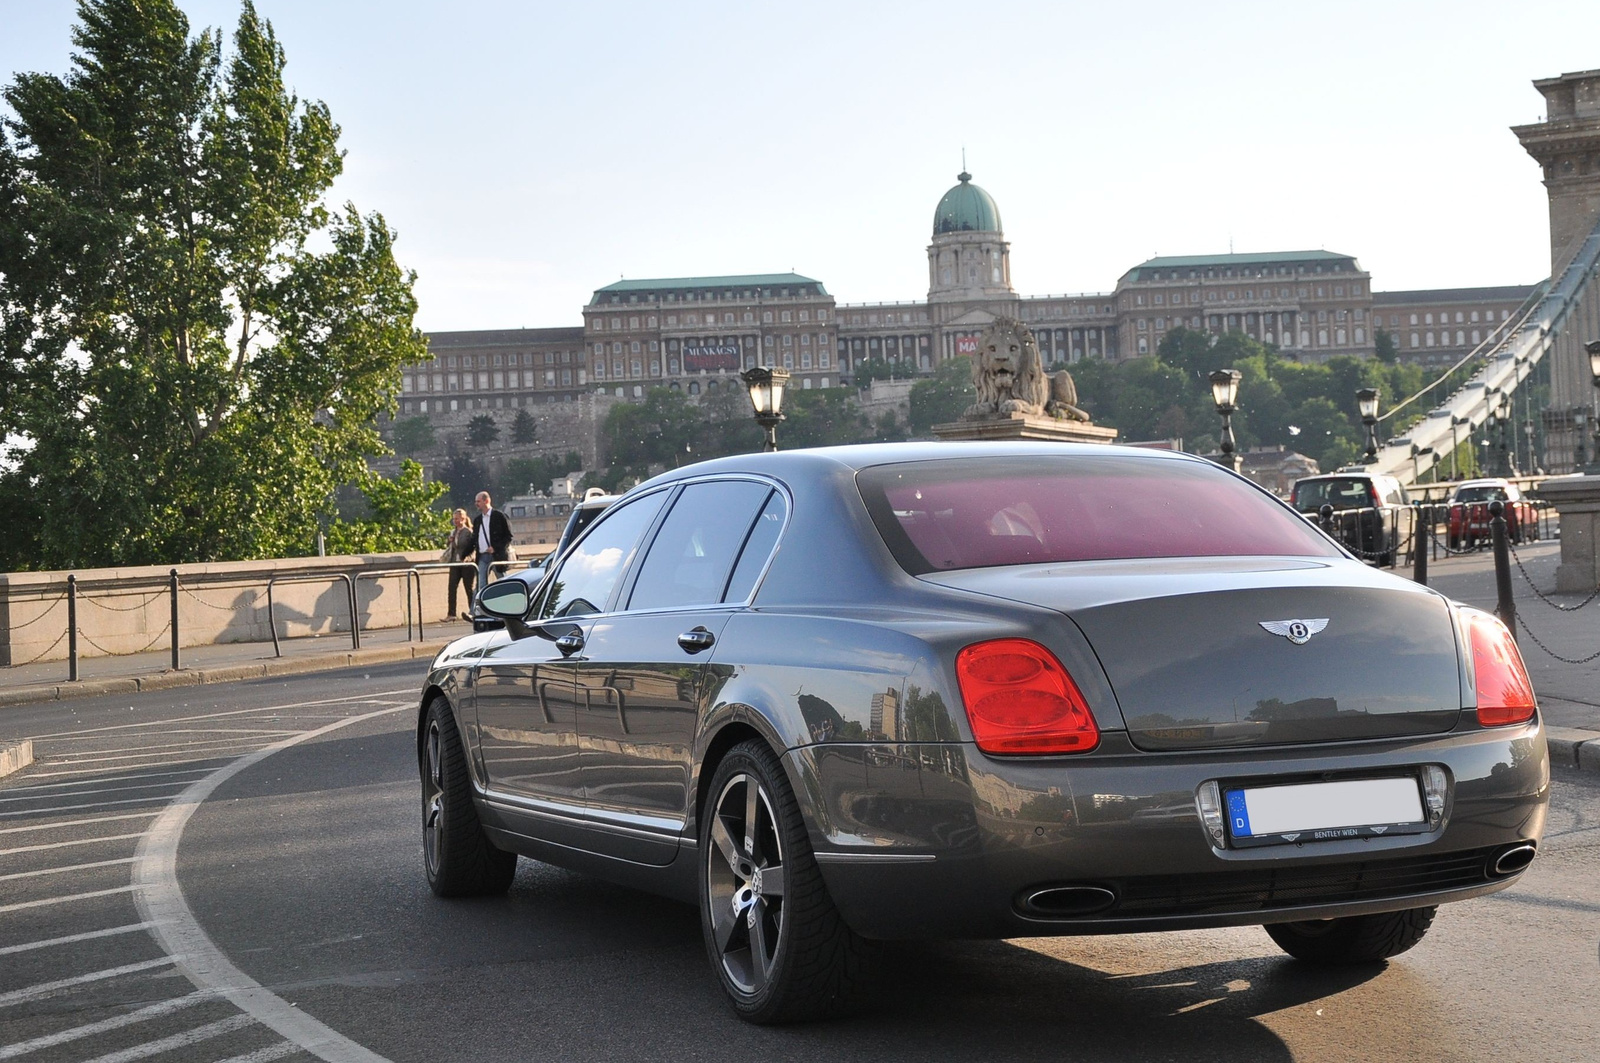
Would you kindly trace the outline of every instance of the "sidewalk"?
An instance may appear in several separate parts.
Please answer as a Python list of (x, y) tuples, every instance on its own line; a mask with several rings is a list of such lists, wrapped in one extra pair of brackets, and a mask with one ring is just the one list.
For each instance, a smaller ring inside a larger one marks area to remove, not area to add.
[[(1530, 673), (1547, 728), (1553, 762), (1600, 771), (1600, 655), (1600, 603), (1599, 599), (1574, 612), (1563, 612), (1541, 600), (1535, 590), (1544, 591), (1551, 601), (1570, 609), (1584, 600), (1584, 595), (1550, 593), (1559, 561), (1560, 542), (1541, 542), (1517, 547), (1511, 570), (1519, 646)], [(1474, 554), (1430, 562), (1428, 585), (1457, 600), (1493, 612), (1497, 601), (1492, 553), (1488, 549)], [(1402, 566), (1397, 572), (1408, 577), (1411, 569)]]
[(272, 643), (232, 643), (184, 648), (180, 655), (181, 670), (170, 670), (170, 649), (132, 655), (83, 657), (79, 662), (79, 682), (68, 682), (68, 663), (62, 659), (0, 669), (0, 706), (214, 683), (320, 671), (414, 659), (429, 660), (450, 641), (470, 632), (470, 625), (460, 621), (443, 621), (427, 625), (428, 642), (407, 642), (405, 628), (362, 632), (360, 650), (352, 650), (348, 633), (281, 640), (282, 657), (274, 657)]

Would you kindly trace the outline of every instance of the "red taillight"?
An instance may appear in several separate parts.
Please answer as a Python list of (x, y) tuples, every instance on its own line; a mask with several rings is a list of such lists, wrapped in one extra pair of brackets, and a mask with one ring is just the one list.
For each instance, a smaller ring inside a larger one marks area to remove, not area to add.
[(1530, 677), (1511, 634), (1500, 620), (1490, 614), (1474, 610), (1464, 613), (1473, 658), (1479, 722), (1484, 726), (1497, 726), (1525, 722), (1533, 717), (1536, 704)]
[(1026, 639), (1000, 639), (968, 646), (956, 656), (956, 672), (976, 743), (983, 752), (1002, 754), (1051, 754), (1085, 752), (1097, 746), (1099, 731), (1084, 698), (1068, 672), (1047, 648)]

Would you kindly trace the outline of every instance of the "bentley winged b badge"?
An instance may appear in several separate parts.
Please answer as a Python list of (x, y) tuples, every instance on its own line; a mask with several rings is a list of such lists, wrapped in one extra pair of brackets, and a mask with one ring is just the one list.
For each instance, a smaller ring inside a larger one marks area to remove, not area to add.
[(1265, 621), (1259, 622), (1260, 626), (1268, 632), (1285, 637), (1294, 645), (1304, 645), (1311, 637), (1324, 629), (1330, 623), (1326, 617), (1317, 619), (1300, 619)]

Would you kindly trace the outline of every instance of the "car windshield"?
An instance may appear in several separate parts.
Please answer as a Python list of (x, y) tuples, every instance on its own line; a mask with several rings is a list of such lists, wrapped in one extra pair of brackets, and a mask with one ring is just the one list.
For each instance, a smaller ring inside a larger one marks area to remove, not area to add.
[(1508, 497), (1505, 488), (1497, 485), (1484, 485), (1459, 488), (1456, 492), (1455, 501), (1465, 503), (1498, 501), (1505, 501)]
[(1372, 506), (1372, 490), (1368, 479), (1349, 477), (1298, 481), (1292, 490), (1292, 505), (1301, 512), (1316, 513), (1325, 504), (1337, 509), (1366, 508)]
[(1033, 456), (908, 462), (865, 469), (858, 476), (859, 489), (879, 531), (900, 564), (912, 573), (1018, 564), (1156, 557), (1269, 555), (1337, 555), (1337, 551), (1322, 536), (1270, 498), (1211, 465), (1196, 461), (1160, 461), (1112, 456)]

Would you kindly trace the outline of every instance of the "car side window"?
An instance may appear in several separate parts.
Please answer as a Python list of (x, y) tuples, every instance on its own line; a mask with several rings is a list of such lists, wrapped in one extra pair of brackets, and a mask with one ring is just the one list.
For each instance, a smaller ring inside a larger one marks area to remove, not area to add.
[(741, 602), (747, 599), (775, 546), (788, 508), (781, 492), (773, 491), (746, 540), (723, 600), (730, 602)]
[(693, 483), (683, 489), (657, 533), (642, 564), (627, 608), (634, 610), (717, 604), (740, 548), (771, 489), (765, 484), (740, 480)]
[(651, 494), (618, 506), (607, 512), (571, 550), (557, 571), (552, 575), (538, 614), (543, 619), (584, 615), (603, 611), (619, 579), (637, 550), (640, 539), (658, 514), (668, 492), (657, 491)]

